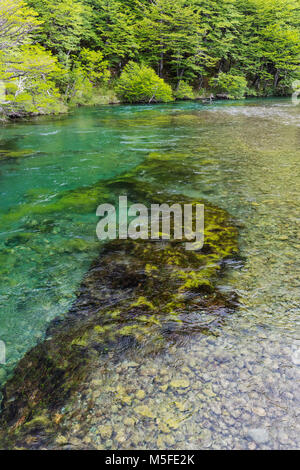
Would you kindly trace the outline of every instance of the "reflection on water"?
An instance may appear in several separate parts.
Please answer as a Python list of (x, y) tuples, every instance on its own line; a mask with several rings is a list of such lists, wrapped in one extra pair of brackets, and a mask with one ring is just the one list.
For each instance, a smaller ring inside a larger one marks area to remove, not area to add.
[[(102, 179), (111, 179), (135, 167), (154, 152), (169, 156), (170, 175), (162, 174), (157, 157), (157, 171), (141, 172), (140, 181), (156, 180), (164, 191), (205, 199), (227, 210), (234, 218), (240, 232), (240, 250), (244, 263), (233, 263), (219, 283), (222, 291), (234, 290), (239, 298), (239, 308), (213, 337), (200, 335), (185, 338), (158, 354), (139, 354), (133, 349), (116, 363), (110, 358), (96, 371), (76, 404), (76, 412), (66, 418), (68, 433), (60, 442), (74, 447), (123, 448), (283, 448), (299, 447), (297, 420), (299, 401), (299, 354), (300, 342), (298, 337), (300, 272), (297, 257), (299, 250), (299, 109), (286, 100), (256, 100), (247, 102), (227, 103), (205, 107), (197, 103), (145, 107), (141, 106), (80, 110), (69, 118), (14, 125), (1, 129), (0, 164), (1, 212), (3, 232), (1, 236), (0, 337), (7, 344), (7, 366), (0, 368), (0, 380), (4, 380), (20, 357), (42, 337), (50, 320), (68, 310), (79, 282), (99, 248), (94, 235), (97, 219), (88, 202), (79, 209), (72, 200), (70, 212), (63, 212), (60, 197), (70, 190), (91, 185)], [(95, 403), (96, 413), (88, 412), (91, 400)]]

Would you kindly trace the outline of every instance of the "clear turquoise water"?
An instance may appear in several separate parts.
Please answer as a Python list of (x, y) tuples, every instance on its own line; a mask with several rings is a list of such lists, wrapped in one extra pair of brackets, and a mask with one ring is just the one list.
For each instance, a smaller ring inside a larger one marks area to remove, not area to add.
[[(99, 248), (95, 235), (97, 216), (89, 211), (40, 213), (38, 208), (50, 205), (70, 190), (86, 187), (101, 180), (111, 179), (138, 165), (152, 152), (170, 153), (170, 172), (177, 170), (171, 159), (172, 152), (188, 154), (198, 166), (191, 183), (181, 165), (182, 177), (160, 183), (170, 191), (204, 198), (226, 209), (235, 219), (240, 231), (240, 247), (244, 265), (233, 266), (219, 283), (222, 290), (235, 290), (240, 300), (239, 310), (233, 318), (229, 319), (216, 340), (208, 343), (190, 338), (189, 343), (170, 352), (175, 359), (170, 366), (169, 358), (143, 358), (142, 367), (159, 369), (167, 363), (170, 376), (183, 374), (184, 367), (195, 362), (189, 381), (198, 381), (196, 369), (207, 370), (208, 381), (217, 396), (205, 403), (205, 416), (199, 422), (199, 407), (185, 415), (182, 426), (173, 433), (176, 444), (184, 447), (248, 448), (247, 429), (265, 427), (272, 437), (265, 447), (294, 447), (298, 445), (297, 411), (299, 405), (297, 387), (299, 368), (297, 364), (300, 278), (299, 267), (299, 193), (300, 121), (299, 108), (286, 99), (218, 103), (208, 106), (195, 102), (155, 106), (126, 106), (79, 109), (70, 116), (37, 119), (26, 123), (14, 123), (0, 129), (0, 214), (1, 220), (0, 251), (0, 337), (7, 345), (7, 365), (0, 367), (0, 381), (8, 377), (16, 363), (28, 349), (41, 340), (51, 319), (66, 312), (75, 298), (76, 288)], [(157, 393), (154, 401), (149, 397), (149, 407), (167, 408), (171, 397), (166, 393)], [(140, 442), (153, 449), (153, 429), (141, 429)], [(216, 375), (214, 356), (227, 355), (226, 365), (221, 365)], [(211, 438), (204, 437), (198, 445), (199, 426), (210, 430)], [(118, 381), (125, 384), (127, 375), (118, 372)], [(188, 400), (197, 402), (192, 386)], [(74, 239), (85, 244), (71, 245)], [(112, 441), (107, 448), (120, 445)], [(226, 413), (217, 415), (220, 406)], [(143, 388), (143, 383), (139, 382), (135, 387)], [(241, 414), (230, 410), (242, 409)], [(116, 415), (124, 412), (117, 408)]]

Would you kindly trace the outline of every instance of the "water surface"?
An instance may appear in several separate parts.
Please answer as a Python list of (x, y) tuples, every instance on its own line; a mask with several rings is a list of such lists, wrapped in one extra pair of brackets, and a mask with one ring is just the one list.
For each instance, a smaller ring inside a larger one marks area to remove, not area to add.
[[(0, 381), (4, 382), (25, 352), (42, 339), (51, 320), (66, 313), (75, 298), (76, 289), (100, 247), (95, 236), (97, 218), (92, 210), (46, 211), (70, 190), (83, 190), (101, 180), (113, 179), (136, 167), (155, 151), (170, 156), (170, 172), (179, 174), (178, 178), (161, 178), (162, 190), (207, 200), (229, 211), (239, 228), (241, 261), (232, 263), (220, 281), (220, 290), (237, 292), (239, 308), (213, 336), (191, 336), (157, 355), (137, 355), (134, 350), (104, 377), (94, 377), (102, 381), (103, 393), (97, 398), (103, 409), (103, 416), (92, 418), (84, 440), (102, 448), (299, 448), (299, 362), (299, 297), (300, 277), (299, 260), (299, 193), (300, 121), (299, 108), (286, 99), (216, 103), (208, 107), (196, 102), (156, 106), (126, 106), (80, 109), (70, 116), (13, 124), (0, 129), (0, 215), (1, 219), (0, 254), (0, 337), (7, 345), (7, 365), (0, 367)], [(112, 388), (132, 398), (126, 405), (110, 392)], [(151, 412), (151, 417), (141, 417), (137, 411), (141, 401)], [(99, 430), (100, 424), (113, 427), (105, 438)], [(177, 388), (171, 385), (173, 380), (188, 382), (188, 386)], [(85, 403), (79, 401), (78, 407), (84, 409)], [(143, 174), (146, 182), (151, 175)], [(192, 164), (193, 178), (189, 177)], [(182, 158), (179, 169), (178, 155)], [(126, 443), (122, 438), (126, 432)]]

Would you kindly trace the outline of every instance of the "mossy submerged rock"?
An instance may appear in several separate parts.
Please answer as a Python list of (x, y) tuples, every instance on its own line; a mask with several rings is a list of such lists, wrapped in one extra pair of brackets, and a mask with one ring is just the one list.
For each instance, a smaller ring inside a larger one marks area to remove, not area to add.
[(190, 385), (188, 380), (181, 379), (177, 380), (176, 379), (172, 381), (171, 380), (170, 386), (174, 388), (185, 389), (183, 388), (188, 388), (189, 386)]
[[(218, 292), (215, 285), (224, 261), (237, 254), (237, 232), (226, 212), (206, 203), (205, 208), (205, 242), (202, 251), (185, 251), (185, 241), (117, 240), (106, 243), (98, 257), (92, 264), (79, 289), (77, 299), (64, 319), (51, 322), (46, 340), (29, 351), (19, 364), (12, 379), (5, 386), (0, 425), (0, 447), (5, 448), (57, 448), (56, 436), (63, 433), (64, 410), (72, 410), (73, 397), (89, 379), (91, 372), (102, 365), (99, 359), (112, 350), (123, 355), (125, 350), (141, 344), (145, 354), (157, 352), (183, 336), (197, 333), (214, 334), (226, 315), (234, 306), (231, 298)], [(155, 176), (151, 183), (142, 183), (140, 177), (147, 168), (146, 164), (116, 181), (101, 184), (101, 193), (128, 194), (132, 200), (172, 203), (198, 203), (185, 197), (170, 196), (164, 192), (158, 200)], [(76, 195), (67, 197), (68, 201), (75, 201), (80, 192), (76, 191)], [(148, 172), (157, 167), (150, 158)], [(132, 405), (121, 397), (120, 401), (126, 406)], [(203, 314), (210, 316), (208, 321), (203, 319)], [(98, 190), (94, 188), (92, 192), (95, 197)], [(42, 213), (47, 209), (44, 205)]]
[(155, 416), (148, 406), (144, 405), (138, 405), (134, 410), (137, 414), (143, 416), (141, 417), (149, 418), (153, 419)]
[(32, 155), (34, 151), (29, 149), (24, 149), (26, 150), (1, 150), (0, 153), (0, 162), (4, 160), (14, 160), (30, 156)]

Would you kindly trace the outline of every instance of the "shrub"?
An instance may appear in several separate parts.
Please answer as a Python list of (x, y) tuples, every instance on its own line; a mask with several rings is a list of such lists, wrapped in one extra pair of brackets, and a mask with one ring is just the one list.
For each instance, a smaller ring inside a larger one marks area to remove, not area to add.
[(186, 81), (181, 80), (179, 85), (177, 89), (175, 90), (174, 95), (176, 99), (192, 99), (194, 98), (194, 94), (193, 89), (190, 85), (185, 82)]
[(226, 73), (220, 72), (217, 78), (212, 78), (211, 83), (217, 92), (222, 93), (226, 93), (230, 99), (239, 99), (244, 98), (245, 94), (247, 90), (247, 81), (245, 77), (238, 75), (234, 75)]
[(295, 77), (294, 77), (289, 76), (279, 81), (277, 87), (273, 92), (273, 94), (277, 95), (286, 96), (295, 92), (300, 92), (300, 80), (295, 79)]
[(66, 112), (66, 108), (63, 103), (59, 91), (52, 80), (38, 77), (28, 77), (21, 88), (18, 80), (12, 80), (6, 83), (6, 89), (5, 100), (1, 103), (2, 112), (8, 116), (21, 116), (29, 114), (57, 114), (62, 112)]
[(134, 103), (166, 102), (173, 100), (172, 91), (171, 87), (167, 84), (158, 76), (152, 68), (142, 65), (140, 65), (131, 61), (125, 67), (121, 75), (116, 88), (116, 92), (123, 102)]

